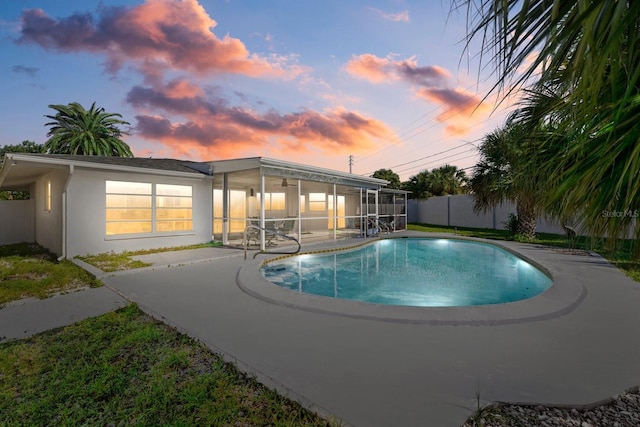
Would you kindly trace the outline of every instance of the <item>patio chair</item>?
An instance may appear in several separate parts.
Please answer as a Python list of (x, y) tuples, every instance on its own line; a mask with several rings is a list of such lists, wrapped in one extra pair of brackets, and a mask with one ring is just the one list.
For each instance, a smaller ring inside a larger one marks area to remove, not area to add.
[[(261, 229), (252, 227), (247, 230), (247, 244), (250, 246), (253, 239), (255, 245), (259, 245), (260, 241)], [(271, 241), (276, 237), (276, 233), (272, 230), (266, 227), (265, 232), (266, 246), (271, 246), (275, 244)], [(252, 218), (249, 224), (260, 228), (260, 220), (256, 218)]]
[(296, 217), (286, 217), (283, 221), (279, 229), (280, 232), (286, 235), (290, 234), (293, 231), (296, 219)]

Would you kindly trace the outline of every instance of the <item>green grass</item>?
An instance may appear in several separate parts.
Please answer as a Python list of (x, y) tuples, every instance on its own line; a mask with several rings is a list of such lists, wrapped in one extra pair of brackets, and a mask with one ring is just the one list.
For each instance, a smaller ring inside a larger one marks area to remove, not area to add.
[[(574, 242), (570, 242), (565, 235), (542, 233), (537, 233), (535, 239), (526, 242), (562, 248), (584, 250), (595, 252), (601, 255), (631, 278), (640, 282), (640, 249), (635, 240), (619, 240), (612, 242), (605, 239), (598, 239), (581, 236), (577, 237)], [(506, 230), (499, 230), (441, 226), (435, 226), (424, 224), (409, 224), (407, 229), (426, 232), (455, 233), (462, 236), (501, 240), (512, 240), (515, 238)]]
[(160, 248), (147, 250), (131, 251), (125, 251), (118, 253), (111, 252), (92, 255), (80, 256), (78, 258), (106, 272), (111, 272), (138, 268), (150, 266), (151, 264), (136, 260), (130, 258), (133, 256), (164, 252), (203, 248), (208, 247), (216, 247), (221, 246), (221, 242), (213, 241), (211, 242), (185, 246)]
[(200, 344), (142, 313), (134, 304), (122, 309), (60, 329), (40, 334), (28, 339), (0, 344), (0, 422), (1, 426), (46, 425), (177, 425), (254, 426), (327, 426), (334, 425), (244, 375)]
[(102, 284), (85, 271), (68, 260), (58, 262), (53, 254), (35, 244), (15, 244), (11, 245), (0, 246), (0, 306), (12, 301), (28, 297), (45, 298), (57, 293), (85, 287), (98, 287)]

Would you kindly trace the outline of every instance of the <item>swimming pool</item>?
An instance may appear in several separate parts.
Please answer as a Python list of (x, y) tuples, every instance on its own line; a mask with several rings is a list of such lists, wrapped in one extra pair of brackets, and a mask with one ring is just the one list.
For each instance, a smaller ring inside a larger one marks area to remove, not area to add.
[(301, 293), (387, 305), (432, 307), (439, 306), (456, 307), (506, 303), (530, 298), (548, 289), (553, 283), (550, 278), (528, 262), (495, 245), (465, 240), (421, 238), (405, 238), (380, 240), (354, 250), (295, 256), (269, 262), (261, 268), (262, 277), (277, 285)]

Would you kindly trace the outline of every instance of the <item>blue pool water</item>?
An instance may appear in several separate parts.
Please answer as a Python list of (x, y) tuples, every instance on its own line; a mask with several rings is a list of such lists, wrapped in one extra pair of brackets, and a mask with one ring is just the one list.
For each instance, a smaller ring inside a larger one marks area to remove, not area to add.
[(529, 298), (542, 292), (552, 285), (551, 279), (529, 263), (494, 245), (462, 240), (405, 238), (380, 240), (355, 250), (290, 257), (266, 264), (261, 270), (264, 277), (277, 285), (299, 292), (337, 298), (380, 304), (411, 306), (468, 306), (511, 302)]

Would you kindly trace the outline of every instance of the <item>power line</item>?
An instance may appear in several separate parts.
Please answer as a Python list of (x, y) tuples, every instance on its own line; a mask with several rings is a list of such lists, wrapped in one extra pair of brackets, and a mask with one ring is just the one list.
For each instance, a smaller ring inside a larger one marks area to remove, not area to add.
[[(475, 146), (473, 146), (473, 144), (469, 142), (465, 142), (465, 143), (437, 153), (431, 154), (427, 156), (414, 160), (396, 165), (390, 167), (389, 169), (397, 168), (403, 166), (413, 163), (417, 162), (443, 154), (454, 150), (471, 144), (474, 148), (475, 150)], [(374, 172), (368, 172), (370, 173), (363, 174), (361, 175), (368, 176), (370, 175)]]
[[(365, 159), (394, 146), (404, 141), (404, 139), (409, 139), (414, 137), (436, 126), (441, 122), (449, 119), (463, 113), (461, 110), (453, 110), (448, 113), (444, 113), (444, 116), (438, 121), (432, 120), (432, 122), (429, 126), (406, 138), (404, 138), (404, 135), (398, 133), (397, 135), (386, 142), (392, 142), (398, 140), (395, 144), (387, 145), (375, 151), (359, 157)], [(416, 119), (398, 129), (399, 133), (403, 129), (408, 127), (421, 120), (438, 110), (442, 106), (437, 105)], [(466, 92), (473, 88), (475, 85), (462, 89)], [(406, 133), (408, 134), (418, 129), (418, 125)], [(477, 123), (470, 127), (474, 127), (482, 123)], [(428, 123), (425, 123), (426, 126)]]
[[(423, 133), (432, 128), (438, 125), (440, 121), (436, 122), (434, 121), (428, 126), (411, 135), (404, 139), (402, 139), (395, 143), (381, 148), (369, 154), (359, 157), (361, 159), (366, 159), (385, 150)], [(402, 127), (401, 129), (405, 128), (425, 117), (439, 107), (435, 107), (432, 111), (428, 112), (417, 119)], [(456, 111), (445, 116), (440, 120), (447, 120), (463, 112), (459, 111)], [(478, 122), (468, 127), (469, 130), (479, 126), (484, 125), (484, 122)], [(400, 139), (403, 135), (397, 135), (397, 136), (389, 140), (391, 142)], [(410, 132), (416, 131), (419, 127), (415, 127)], [(388, 169), (404, 165), (405, 164), (393, 166)], [(507, 112), (506, 108), (501, 114)], [(421, 161), (424, 158), (413, 161)], [(369, 175), (374, 172), (366, 174), (361, 175)], [(432, 156), (434, 156), (442, 153), (437, 153)]]
[[(476, 155), (477, 154), (472, 154), (470, 155), (454, 159), (448, 162), (439, 163), (438, 165), (434, 166), (431, 167), (431, 169), (437, 168), (451, 163), (453, 161), (457, 161), (469, 158), (475, 157)], [(439, 162), (444, 159), (440, 159), (435, 161), (434, 161), (423, 164), (417, 167), (407, 169), (407, 170), (399, 172), (402, 173), (406, 173), (411, 170), (414, 169), (421, 169), (423, 170), (427, 168), (425, 166)], [(464, 170), (475, 167), (473, 166), (460, 170)]]

